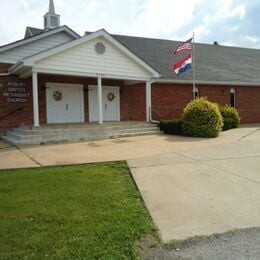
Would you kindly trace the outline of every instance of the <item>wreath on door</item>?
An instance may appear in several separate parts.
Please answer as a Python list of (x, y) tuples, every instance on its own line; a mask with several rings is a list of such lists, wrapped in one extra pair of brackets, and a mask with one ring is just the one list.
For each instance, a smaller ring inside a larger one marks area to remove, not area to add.
[(56, 91), (53, 93), (53, 97), (56, 102), (57, 100), (57, 102), (62, 100), (63, 96), (63, 95), (60, 91)]
[(115, 98), (115, 97), (114, 93), (111, 92), (107, 94), (107, 98), (109, 101), (113, 101)]

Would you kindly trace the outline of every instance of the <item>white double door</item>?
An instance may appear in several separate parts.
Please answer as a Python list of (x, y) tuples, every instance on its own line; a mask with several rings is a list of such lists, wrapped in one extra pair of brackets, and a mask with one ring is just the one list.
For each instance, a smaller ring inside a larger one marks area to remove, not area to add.
[(84, 98), (83, 85), (75, 84), (51, 83), (46, 83), (46, 93), (47, 115), (47, 123), (77, 123), (84, 122)]
[[(120, 94), (119, 87), (107, 86), (102, 86), (102, 103), (103, 121), (120, 121)], [(99, 121), (98, 114), (98, 99), (97, 86), (89, 86), (89, 117), (89, 121), (92, 122), (97, 122)]]

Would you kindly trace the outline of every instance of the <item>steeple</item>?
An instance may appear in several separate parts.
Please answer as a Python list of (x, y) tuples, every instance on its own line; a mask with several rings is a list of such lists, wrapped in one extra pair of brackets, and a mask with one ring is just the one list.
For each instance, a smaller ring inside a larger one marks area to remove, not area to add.
[(47, 30), (56, 28), (60, 26), (60, 15), (59, 15), (55, 13), (55, 9), (53, 0), (49, 0), (49, 10), (44, 16), (44, 30)]
[(55, 14), (55, 11), (54, 4), (53, 0), (50, 0), (49, 3), (49, 13)]

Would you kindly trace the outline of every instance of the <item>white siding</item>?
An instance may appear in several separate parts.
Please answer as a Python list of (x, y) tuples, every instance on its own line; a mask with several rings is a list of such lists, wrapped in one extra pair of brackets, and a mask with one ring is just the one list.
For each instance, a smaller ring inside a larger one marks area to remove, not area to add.
[[(35, 64), (35, 68), (42, 69), (47, 69), (63, 71), (69, 72), (92, 73), (101, 73), (107, 75), (112, 75), (130, 77), (148, 78), (151, 77), (151, 73), (149, 72), (139, 64), (116, 47), (107, 40), (101, 37), (95, 39), (77, 46), (73, 47), (62, 52), (49, 57), (40, 61)], [(98, 42), (102, 42), (106, 46), (106, 50), (104, 54), (100, 55), (95, 52), (95, 44)]]
[(55, 34), (26, 44), (6, 51), (2, 53), (0, 53), (0, 62), (5, 62), (9, 61), (11, 63), (15, 63), (19, 60), (21, 59), (32, 55), (48, 49), (70, 41), (74, 38), (71, 36), (64, 32), (60, 32), (60, 33)]

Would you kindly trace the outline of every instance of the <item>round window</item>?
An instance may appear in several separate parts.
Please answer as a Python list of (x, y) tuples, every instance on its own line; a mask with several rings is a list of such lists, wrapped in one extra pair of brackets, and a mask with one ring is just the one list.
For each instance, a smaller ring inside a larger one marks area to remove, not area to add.
[(95, 49), (96, 53), (100, 54), (104, 54), (105, 52), (105, 45), (103, 43), (99, 42), (95, 45)]

